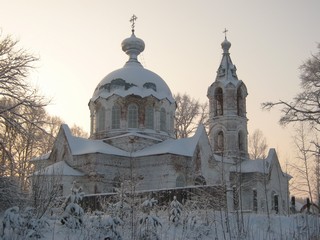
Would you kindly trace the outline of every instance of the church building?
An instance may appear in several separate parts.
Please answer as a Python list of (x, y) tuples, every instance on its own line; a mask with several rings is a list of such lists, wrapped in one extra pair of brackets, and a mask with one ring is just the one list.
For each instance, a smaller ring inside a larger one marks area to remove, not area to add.
[(134, 186), (135, 191), (152, 191), (202, 186), (222, 186), (225, 190), (225, 197), (229, 211), (242, 210), (260, 212), (273, 211), (277, 213), (286, 213), (288, 209), (289, 194), (288, 189), (289, 176), (282, 171), (275, 150), (271, 149), (266, 159), (250, 160), (248, 153), (248, 136), (246, 106), (247, 89), (243, 81), (239, 80), (236, 71), (236, 66), (232, 63), (229, 52), (231, 44), (226, 37), (222, 44), (222, 59), (215, 80), (208, 89), (207, 95), (209, 100), (210, 135), (201, 124), (192, 137), (176, 139), (174, 120), (176, 105), (175, 100), (167, 83), (157, 74), (143, 67), (137, 58), (145, 47), (144, 41), (136, 36), (133, 26), (131, 36), (122, 41), (121, 48), (129, 57), (123, 67), (108, 74), (98, 83), (89, 102), (91, 125), (89, 139), (73, 136), (68, 126), (63, 123), (51, 151), (47, 154), (32, 160), (36, 170), (32, 178), (41, 178), (40, 184), (54, 177), (60, 180), (53, 184), (59, 184), (62, 195), (67, 195), (74, 181), (81, 185), (85, 194), (102, 194), (111, 193), (121, 186)]

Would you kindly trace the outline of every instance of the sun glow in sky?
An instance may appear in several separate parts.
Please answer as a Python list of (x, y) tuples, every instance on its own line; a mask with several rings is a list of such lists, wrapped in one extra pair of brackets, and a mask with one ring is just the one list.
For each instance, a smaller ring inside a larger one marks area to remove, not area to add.
[(237, 67), (237, 75), (246, 84), (249, 94), (247, 98), (247, 109), (249, 121), (248, 129), (250, 134), (256, 129), (262, 130), (267, 139), (270, 147), (276, 148), (283, 163), (294, 156), (291, 141), (292, 129), (279, 126), (279, 111), (275, 110), (268, 112), (261, 110), (261, 102), (292, 99), (299, 90), (299, 66), (316, 51), (316, 43), (320, 42), (319, 19), (320, 1), (316, 0), (273, 0), (265, 1), (255, 0), (233, 1), (203, 0), (199, 1), (189, 0), (162, 1), (138, 0), (134, 1), (114, 0), (58, 0), (54, 1), (44, 0), (1, 0), (0, 26), (4, 35), (9, 34), (21, 41), (19, 46), (41, 58), (30, 78), (45, 96), (52, 99), (52, 103), (47, 109), (50, 114), (59, 116), (69, 125), (77, 124), (89, 132), (90, 118), (88, 103), (96, 86), (108, 73), (123, 66), (128, 59), (121, 49), (120, 43), (131, 34), (130, 18), (134, 13), (138, 18), (135, 29), (136, 36), (144, 40), (146, 47), (140, 59), (144, 67), (159, 74), (166, 82), (173, 93), (186, 93), (202, 102), (207, 101), (207, 89), (214, 80), (220, 63), (222, 51), (220, 44), (224, 39), (223, 29), (228, 28), (227, 38), (232, 44), (230, 51), (233, 62)]

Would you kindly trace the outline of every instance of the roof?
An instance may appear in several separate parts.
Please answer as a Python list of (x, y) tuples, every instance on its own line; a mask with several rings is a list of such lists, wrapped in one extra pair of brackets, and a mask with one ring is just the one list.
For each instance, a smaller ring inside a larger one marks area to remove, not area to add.
[(217, 72), (216, 81), (231, 82), (238, 82), (238, 78), (236, 72), (236, 66), (233, 64), (231, 59), (230, 56), (229, 50), (231, 46), (231, 44), (225, 37), (225, 39), (221, 44), (221, 46), (223, 50), (223, 55), (219, 68)]
[(259, 159), (251, 160), (250, 159), (243, 161), (239, 164), (238, 165), (234, 165), (230, 168), (230, 172), (252, 173), (261, 173), (268, 174), (271, 170), (273, 166), (277, 162), (279, 165), (280, 170), (283, 176), (288, 178), (289, 179), (293, 177), (288, 174), (283, 172), (279, 163), (279, 162), (275, 149), (271, 148), (269, 151), (267, 158), (263, 159)]
[(236, 66), (233, 63), (231, 59), (229, 50), (231, 47), (231, 43), (225, 37), (225, 39), (221, 44), (221, 46), (223, 50), (222, 57), (219, 68), (218, 68), (216, 77), (215, 82), (212, 83), (207, 92), (208, 96), (210, 95), (214, 95), (214, 93), (212, 87), (215, 86), (222, 86), (227, 88), (231, 86), (236, 87), (241, 86), (243, 90), (243, 94), (247, 96), (247, 90), (245, 85), (242, 80), (239, 80), (236, 72), (237, 70)]
[(56, 175), (75, 176), (84, 176), (85, 174), (71, 167), (64, 161), (59, 161), (41, 170), (35, 172), (34, 175), (52, 175), (56, 176)]
[(267, 160), (261, 159), (257, 159), (255, 160), (246, 160), (241, 162), (241, 164), (232, 166), (230, 169), (230, 172), (253, 173), (253, 172), (264, 173), (268, 173), (269, 171), (270, 164)]
[(34, 162), (44, 160), (48, 160), (51, 153), (52, 152), (47, 152), (49, 153), (46, 153), (37, 157), (30, 159), (30, 162)]
[(199, 141), (201, 134), (204, 130), (204, 126), (200, 126), (196, 132), (193, 136), (189, 138), (177, 139), (169, 139), (162, 142), (158, 144), (153, 145), (149, 147), (139, 151), (134, 154), (137, 156), (158, 155), (167, 153), (186, 156), (192, 157), (194, 154), (195, 149)]
[(187, 156), (193, 156), (196, 147), (198, 143), (201, 136), (205, 130), (202, 125), (199, 126), (196, 132), (193, 136), (189, 138), (179, 139), (169, 139), (145, 148), (141, 150), (136, 151), (132, 153), (122, 150), (107, 143), (102, 140), (98, 140), (88, 139), (72, 136), (71, 132), (69, 128), (66, 124), (62, 124), (61, 128), (64, 132), (70, 148), (72, 155), (82, 155), (92, 153), (96, 153), (109, 154), (128, 157), (138, 157), (154, 155), (167, 154), (173, 154)]
[(153, 96), (160, 100), (167, 99), (173, 104), (175, 101), (169, 88), (165, 81), (160, 76), (153, 72), (144, 68), (138, 60), (137, 57), (144, 49), (144, 42), (132, 33), (131, 37), (125, 39), (122, 43), (122, 50), (129, 55), (129, 59), (122, 69), (121, 68), (110, 73), (105, 77), (101, 81), (96, 88), (90, 101), (94, 101), (100, 97), (106, 99), (114, 95), (125, 97), (131, 95), (135, 95), (143, 97)]

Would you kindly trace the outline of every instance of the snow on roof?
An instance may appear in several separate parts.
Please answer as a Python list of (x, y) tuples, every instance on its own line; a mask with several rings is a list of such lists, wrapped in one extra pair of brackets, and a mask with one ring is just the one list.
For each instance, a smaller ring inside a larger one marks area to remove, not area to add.
[(98, 85), (95, 90), (91, 101), (95, 101), (99, 97), (106, 99), (113, 95), (117, 95), (123, 97), (130, 95), (135, 95), (143, 97), (153, 96), (160, 100), (167, 99), (173, 104), (175, 101), (169, 88), (164, 80), (160, 76), (153, 72), (144, 68), (138, 60), (138, 55), (145, 49), (145, 45), (142, 39), (136, 37), (134, 33), (122, 42), (122, 50), (129, 56), (129, 60), (126, 63), (123, 68), (114, 71), (108, 74)]
[(48, 153), (42, 155), (29, 160), (32, 162), (44, 160), (48, 160), (51, 153), (52, 152), (48, 152)]
[[(254, 172), (263, 173), (269, 173), (276, 160), (279, 164), (277, 155), (275, 149), (271, 148), (269, 151), (268, 155), (265, 159), (247, 160), (241, 162), (240, 164), (232, 166), (230, 169), (230, 172), (252, 173)], [(288, 178), (289, 179), (293, 177), (286, 173), (284, 173), (281, 169), (281, 167), (279, 163), (280, 170), (283, 176)]]
[[(135, 95), (143, 97), (153, 96), (160, 100), (164, 99), (168, 99), (171, 103), (175, 102), (171, 92), (168, 86), (165, 82), (160, 76), (153, 72), (144, 68), (140, 64), (136, 63), (130, 63), (121, 68), (110, 73), (100, 82), (95, 90), (93, 95), (91, 101), (95, 101), (99, 97), (107, 99), (113, 95), (117, 95), (123, 97), (130, 95)], [(119, 82), (117, 85), (117, 81)]]
[(195, 134), (191, 137), (190, 138), (176, 139), (169, 139), (162, 142), (158, 144), (156, 144), (142, 150), (138, 151), (134, 153), (134, 156), (141, 156), (156, 155), (169, 153), (172, 154), (187, 156), (193, 156), (196, 147), (199, 141), (199, 139), (204, 130), (204, 126), (200, 125), (197, 130)]
[(230, 168), (230, 171), (233, 172), (250, 173), (255, 172), (264, 173), (268, 173), (269, 171), (269, 167), (270, 165), (268, 161), (263, 159), (257, 159), (255, 160), (248, 160), (242, 161), (239, 165), (235, 165)]
[(81, 155), (91, 153), (99, 153), (116, 155), (129, 157), (130, 155), (133, 157), (139, 157), (144, 156), (164, 154), (168, 153), (186, 156), (193, 156), (196, 147), (200, 137), (204, 130), (204, 126), (200, 126), (196, 132), (193, 136), (189, 138), (179, 139), (169, 139), (162, 142), (132, 153), (122, 150), (104, 142), (103, 140), (94, 140), (77, 137), (72, 136), (70, 129), (67, 125), (63, 124), (62, 127), (64, 131), (71, 150), (72, 155)]
[(38, 171), (35, 172), (34, 175), (51, 175), (55, 176), (59, 175), (72, 176), (84, 176), (85, 174), (71, 167), (64, 161), (59, 161), (47, 167), (42, 170)]
[(71, 151), (72, 155), (81, 155), (91, 153), (104, 153), (118, 155), (125, 156), (129, 154), (127, 152), (120, 149), (112, 146), (103, 142), (103, 140), (95, 140), (87, 139), (79, 137), (72, 136), (72, 134), (69, 128), (66, 124), (62, 124), (61, 126), (64, 131)]
[[(114, 137), (111, 137), (104, 140), (108, 140), (120, 138), (127, 137), (131, 136), (136, 137), (144, 138), (156, 141), (162, 142), (164, 140), (157, 138), (147, 135), (138, 133), (138, 132), (131, 131), (131, 132), (123, 134), (124, 135), (118, 135)], [(147, 132), (150, 129), (146, 129)], [(153, 133), (153, 131), (149, 131), (152, 133)]]

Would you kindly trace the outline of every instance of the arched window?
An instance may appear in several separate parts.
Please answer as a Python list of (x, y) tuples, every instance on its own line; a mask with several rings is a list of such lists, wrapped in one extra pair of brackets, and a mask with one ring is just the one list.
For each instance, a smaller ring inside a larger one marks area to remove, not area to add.
[(120, 107), (118, 105), (114, 105), (112, 108), (112, 129), (119, 129), (120, 127)]
[(128, 113), (127, 118), (128, 124), (128, 128), (138, 128), (138, 109), (137, 105), (133, 104), (130, 104), (128, 107)]
[(160, 115), (160, 129), (161, 131), (165, 131), (167, 130), (166, 125), (166, 110), (163, 108), (161, 108)]
[(96, 132), (96, 115), (95, 110), (91, 116), (91, 133)]
[(97, 112), (97, 131), (99, 132), (105, 130), (105, 109), (104, 107), (100, 107), (98, 111)]
[(277, 215), (279, 212), (279, 198), (278, 194), (274, 191), (272, 191), (271, 194), (271, 203), (272, 211), (273, 209), (276, 213)]
[(217, 135), (215, 147), (215, 151), (217, 151), (222, 152), (224, 149), (224, 136), (223, 131), (219, 131)]
[(223, 93), (222, 88), (217, 88), (215, 92), (215, 103), (216, 101), (215, 108), (215, 116), (219, 116), (223, 115)]
[(245, 103), (242, 91), (241, 92), (241, 88), (238, 88), (237, 93), (237, 112), (238, 116), (244, 116), (245, 112)]
[(176, 178), (176, 187), (184, 187), (185, 185), (185, 180), (184, 176), (180, 175)]
[(147, 106), (145, 110), (145, 128), (150, 129), (154, 129), (154, 110), (152, 106)]

